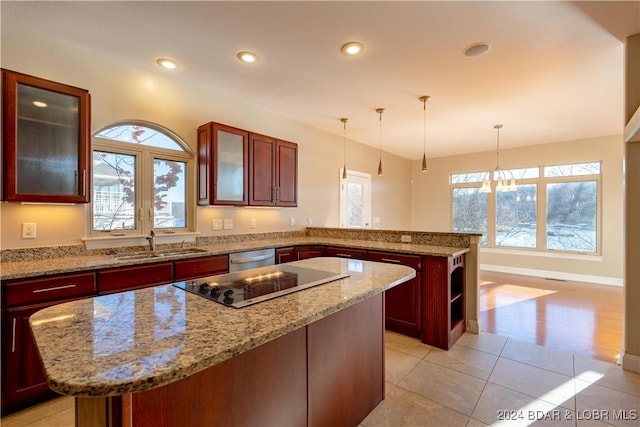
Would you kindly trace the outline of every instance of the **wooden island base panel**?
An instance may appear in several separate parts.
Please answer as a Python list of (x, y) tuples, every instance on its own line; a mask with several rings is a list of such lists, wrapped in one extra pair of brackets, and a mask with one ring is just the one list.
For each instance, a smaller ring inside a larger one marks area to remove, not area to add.
[[(384, 350), (385, 292), (415, 277), (417, 271), (407, 266), (361, 260), (325, 257), (292, 262), (292, 266), (334, 273), (339, 279), (238, 309), (223, 305), (173, 285), (163, 285), (63, 303), (40, 310), (28, 319), (52, 391), (76, 397), (76, 425), (80, 427), (201, 426), (357, 426), (384, 398)], [(214, 276), (191, 283), (195, 288), (230, 279), (225, 276)]]
[(383, 294), (378, 294), (359, 303), (182, 380), (157, 388), (142, 392), (103, 398), (76, 398), (77, 427), (108, 426), (137, 427), (154, 426), (250, 426), (357, 426), (384, 397), (384, 309)]

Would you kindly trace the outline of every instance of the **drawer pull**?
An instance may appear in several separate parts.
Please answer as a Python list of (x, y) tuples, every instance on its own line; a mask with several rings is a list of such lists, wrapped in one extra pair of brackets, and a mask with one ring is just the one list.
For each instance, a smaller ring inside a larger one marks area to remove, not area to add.
[(16, 338), (16, 326), (17, 318), (14, 317), (12, 323), (12, 348), (11, 352), (13, 353), (15, 352)]
[(382, 258), (382, 261), (387, 262), (395, 263), (399, 264), (403, 263), (399, 260), (395, 259)]
[(72, 288), (76, 287), (76, 284), (70, 284), (66, 285), (55, 287), (40, 289), (33, 290), (33, 293), (40, 293), (54, 291), (59, 290)]
[(345, 257), (350, 258), (353, 256), (349, 254), (339, 253), (337, 253), (336, 255), (341, 257)]

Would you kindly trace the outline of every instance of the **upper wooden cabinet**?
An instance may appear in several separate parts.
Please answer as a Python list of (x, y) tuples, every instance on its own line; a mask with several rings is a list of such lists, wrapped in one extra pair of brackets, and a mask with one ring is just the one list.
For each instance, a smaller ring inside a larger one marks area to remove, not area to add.
[(198, 127), (198, 205), (248, 205), (248, 132), (243, 130), (221, 124), (211, 122)]
[(293, 207), (297, 206), (297, 144), (258, 134), (251, 133), (249, 145), (249, 162), (250, 166), (249, 177), (249, 205), (258, 206), (280, 206)]
[(3, 201), (70, 203), (88, 203), (90, 199), (90, 96), (87, 90), (3, 69), (2, 74), (2, 125)]
[(246, 131), (218, 123), (211, 122), (198, 127), (198, 205), (275, 206), (297, 207), (297, 144)]

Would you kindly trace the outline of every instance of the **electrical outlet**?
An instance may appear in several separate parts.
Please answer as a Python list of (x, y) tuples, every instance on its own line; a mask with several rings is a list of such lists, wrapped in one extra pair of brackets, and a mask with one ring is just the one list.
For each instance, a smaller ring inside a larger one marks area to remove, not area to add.
[(215, 230), (222, 230), (223, 228), (223, 221), (220, 219), (213, 219), (212, 226), (214, 231)]
[(22, 239), (35, 239), (36, 237), (36, 223), (22, 223)]
[(406, 243), (410, 243), (412, 239), (411, 236), (412, 235), (401, 235), (401, 242)]
[(294, 217), (290, 217), (289, 220), (289, 226), (295, 226), (295, 219)]
[(255, 218), (251, 218), (250, 221), (250, 228), (256, 228), (256, 220)]
[(223, 229), (228, 230), (233, 229), (233, 220), (231, 219), (224, 219), (223, 222)]
[(310, 226), (312, 225), (312, 217), (308, 217), (307, 220), (307, 225)]

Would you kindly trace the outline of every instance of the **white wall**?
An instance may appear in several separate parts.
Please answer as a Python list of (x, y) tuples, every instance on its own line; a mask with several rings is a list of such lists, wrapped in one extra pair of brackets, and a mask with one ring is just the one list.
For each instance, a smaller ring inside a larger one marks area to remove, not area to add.
[[(180, 135), (195, 151), (197, 127), (205, 122), (214, 121), (299, 143), (298, 194), (298, 208), (262, 209), (227, 207), (197, 207), (197, 230), (204, 236), (223, 232), (212, 230), (212, 218), (234, 219), (234, 233), (279, 231), (303, 228), (310, 217), (314, 226), (337, 226), (339, 221), (338, 202), (339, 168), (343, 165), (342, 126), (336, 111), (336, 135), (328, 134), (272, 114), (252, 105), (250, 100), (236, 100), (207, 88), (180, 82), (169, 72), (154, 68), (150, 71), (135, 68), (117, 58), (98, 55), (90, 51), (67, 45), (3, 26), (0, 65), (5, 68), (88, 89), (92, 97), (92, 132), (116, 121), (127, 119), (142, 119), (160, 124)], [(85, 206), (22, 205), (15, 203), (1, 203), (1, 248), (14, 248), (77, 244), (86, 233)], [(378, 152), (375, 148), (348, 141), (347, 150), (347, 168), (373, 174), (372, 215), (382, 219), (376, 228), (407, 229), (410, 225), (410, 161), (387, 153), (383, 154), (385, 173), (381, 178), (376, 175)], [(19, 237), (21, 222), (37, 222), (37, 240), (23, 240)], [(257, 218), (257, 228), (249, 229), (249, 218)], [(288, 224), (291, 216), (295, 222), (294, 228)]]
[[(546, 254), (533, 255), (531, 251), (479, 250), (481, 268), (510, 272), (573, 280), (593, 281), (601, 283), (621, 285), (623, 266), (623, 144), (621, 135), (546, 144), (514, 149), (500, 149), (500, 166), (504, 168), (516, 168), (557, 164), (602, 161), (602, 252), (600, 256), (550, 257)], [(412, 162), (412, 228), (439, 231), (451, 230), (451, 191), (449, 185), (449, 174), (489, 170), (495, 169), (495, 151), (458, 156), (430, 159), (428, 173), (420, 173), (420, 161)]]

